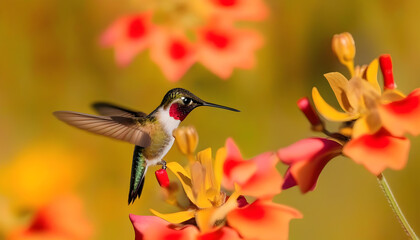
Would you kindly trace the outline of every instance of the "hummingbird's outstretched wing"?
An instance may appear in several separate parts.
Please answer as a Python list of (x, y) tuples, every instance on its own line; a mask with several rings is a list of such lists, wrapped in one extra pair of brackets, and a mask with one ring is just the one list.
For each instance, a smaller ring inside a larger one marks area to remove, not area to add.
[(97, 102), (92, 104), (92, 108), (94, 108), (100, 115), (107, 116), (112, 116), (131, 117), (145, 117), (148, 115), (147, 114), (143, 112), (135, 111), (109, 103), (103, 102)]
[(149, 146), (151, 142), (151, 138), (149, 134), (145, 131), (139, 122), (145, 118), (132, 118), (117, 116), (113, 116), (109, 117), (105, 116), (98, 116), (68, 111), (57, 111), (53, 113), (58, 119), (78, 128), (94, 133), (110, 137), (116, 139), (124, 141), (143, 147)]

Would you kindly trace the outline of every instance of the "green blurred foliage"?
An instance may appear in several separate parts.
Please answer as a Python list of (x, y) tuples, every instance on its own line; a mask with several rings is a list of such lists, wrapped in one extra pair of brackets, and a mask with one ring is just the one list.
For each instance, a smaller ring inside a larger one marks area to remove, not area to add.
[[(395, 78), (400, 90), (406, 93), (419, 86), (420, 30), (420, 2), (415, 0), (355, 1), (307, 1), (273, 0), (268, 2), (272, 13), (264, 23), (253, 24), (265, 35), (266, 45), (258, 53), (258, 65), (252, 70), (236, 70), (232, 78), (226, 81), (220, 80), (201, 65), (195, 64), (178, 83), (171, 83), (165, 79), (157, 66), (151, 62), (147, 52), (142, 53), (126, 68), (116, 67), (111, 49), (102, 49), (97, 42), (100, 34), (118, 16), (135, 11), (137, 1), (83, 0), (62, 1), (55, 0), (3, 1), (0, 10), (0, 169), (9, 166), (23, 150), (40, 142), (55, 142), (83, 160), (83, 179), (79, 179), (76, 190), (86, 202), (86, 209), (96, 228), (96, 239), (134, 239), (133, 230), (127, 214), (150, 214), (148, 209), (171, 210), (169, 206), (161, 205), (159, 187), (153, 176), (154, 169), (149, 171), (142, 197), (132, 205), (127, 206), (127, 199), (133, 146), (84, 132), (68, 126), (55, 119), (51, 113), (56, 110), (70, 110), (92, 113), (89, 104), (98, 100), (109, 101), (147, 112), (152, 111), (160, 102), (166, 91), (175, 87), (184, 87), (206, 100), (241, 109), (240, 114), (205, 108), (194, 111), (182, 125), (195, 125), (200, 135), (199, 150), (211, 146), (214, 152), (223, 145), (226, 137), (233, 137), (247, 158), (265, 151), (276, 150), (305, 137), (312, 136), (307, 122), (294, 103), (301, 97), (310, 95), (312, 86), (316, 85), (328, 100), (333, 101), (332, 93), (323, 77), (326, 72), (341, 71), (347, 75), (346, 70), (332, 54), (330, 43), (333, 34), (346, 31), (351, 32), (356, 42), (356, 64), (366, 64), (383, 52), (393, 56)], [(275, 200), (299, 209), (304, 215), (303, 220), (292, 220), (289, 239), (404, 239), (404, 234), (376, 183), (375, 176), (343, 156), (331, 162), (322, 173), (315, 191), (302, 196), (297, 188), (282, 192)], [(412, 149), (407, 167), (400, 171), (385, 171), (392, 188), (412, 227), (420, 233), (420, 181), (418, 177), (420, 150), (420, 139), (412, 138)], [(168, 161), (186, 162), (175, 146), (164, 159)], [(0, 194), (15, 201), (6, 190), (0, 189)], [(13, 177), (9, 176), (8, 182), (13, 188)], [(64, 169), (51, 169), (51, 171), (67, 171)], [(283, 173), (285, 167), (279, 166)]]

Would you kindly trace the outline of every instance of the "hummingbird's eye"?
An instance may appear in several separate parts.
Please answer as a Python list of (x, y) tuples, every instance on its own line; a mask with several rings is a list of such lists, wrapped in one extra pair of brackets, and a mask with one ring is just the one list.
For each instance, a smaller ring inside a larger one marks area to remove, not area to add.
[(192, 101), (192, 99), (191, 98), (183, 97), (182, 100), (184, 104), (185, 105), (189, 105)]

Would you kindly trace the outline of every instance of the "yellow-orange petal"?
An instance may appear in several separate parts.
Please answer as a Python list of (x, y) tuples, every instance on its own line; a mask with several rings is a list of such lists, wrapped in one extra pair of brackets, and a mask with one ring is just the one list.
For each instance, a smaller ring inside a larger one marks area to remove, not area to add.
[(353, 126), (352, 137), (354, 139), (366, 134), (373, 134), (379, 130), (382, 127), (379, 115), (377, 111), (373, 111), (357, 119)]
[(187, 126), (185, 127), (178, 127), (178, 128), (174, 130), (173, 135), (175, 137), (177, 145), (181, 152), (185, 155), (190, 155), (194, 154), (195, 151), (198, 144), (198, 134), (194, 126)]
[(340, 112), (335, 109), (328, 104), (321, 96), (319, 92), (315, 86), (312, 90), (312, 95), (315, 106), (320, 114), (327, 119), (331, 121), (342, 122), (353, 120), (358, 118), (360, 114), (352, 114), (344, 112)]
[(395, 170), (400, 170), (405, 166), (408, 159), (410, 144), (409, 140), (406, 138), (391, 136), (384, 128), (379, 131), (371, 136), (367, 134), (355, 139), (353, 139), (346, 144), (343, 149), (343, 154), (347, 156), (357, 163), (365, 166), (370, 172), (376, 176), (383, 172), (388, 167)]
[(165, 166), (173, 172), (180, 182), (183, 187), (184, 191), (189, 199), (194, 203), (195, 203), (195, 198), (193, 194), (192, 186), (191, 177), (179, 163), (175, 162), (170, 162)]
[(404, 99), (387, 104), (378, 106), (379, 111), (382, 122), (384, 127), (392, 134), (396, 136), (403, 136), (406, 132), (415, 136), (420, 134), (420, 88), (417, 88)]
[(220, 192), (220, 187), (222, 183), (223, 171), (223, 165), (227, 155), (227, 152), (225, 147), (218, 149), (217, 153), (216, 151), (216, 156), (214, 165), (215, 183), (218, 187), (217, 191)]
[(289, 225), (290, 220), (294, 218), (303, 218), (300, 212), (290, 207), (266, 201), (258, 200), (245, 207), (235, 209), (227, 215), (227, 219), (229, 226), (230, 226), (240, 233), (240, 235), (246, 239), (271, 239), (282, 240), (288, 239)]
[(327, 80), (328, 81), (331, 88), (332, 89), (339, 104), (344, 111), (348, 112), (352, 111), (352, 109), (356, 108), (357, 102), (350, 102), (351, 98), (348, 98), (348, 87), (349, 83), (346, 77), (341, 74), (342, 73), (336, 72), (332, 72), (330, 73), (324, 74), (324, 76)]
[(165, 240), (169, 239), (174, 240), (195, 240), (199, 233), (198, 229), (192, 225), (186, 225), (186, 227), (179, 229), (173, 229), (169, 223), (164, 220), (159, 218), (155, 216), (141, 216), (130, 214), (130, 219), (133, 225), (135, 232), (135, 240)]
[(378, 82), (377, 78), (378, 66), (379, 66), (378, 59), (374, 59), (369, 65), (366, 71), (366, 76), (367, 80), (374, 88), (377, 92), (379, 94), (381, 93), (381, 89)]
[(168, 222), (176, 224), (181, 223), (190, 219), (194, 217), (195, 215), (195, 211), (193, 210), (189, 210), (166, 214), (160, 213), (153, 209), (148, 209), (152, 212), (151, 213), (160, 218), (163, 219)]
[(237, 200), (239, 196), (240, 195), (238, 190), (236, 190), (229, 198), (224, 204), (219, 207), (214, 207), (203, 209), (197, 211), (195, 221), (196, 219), (197, 224), (202, 232), (207, 232), (211, 230), (215, 227), (216, 222), (223, 221), (227, 214), (238, 207), (238, 203)]
[(382, 95), (380, 100), (382, 104), (386, 104), (396, 101), (404, 100), (403, 99), (407, 97), (401, 92), (396, 89), (386, 89)]

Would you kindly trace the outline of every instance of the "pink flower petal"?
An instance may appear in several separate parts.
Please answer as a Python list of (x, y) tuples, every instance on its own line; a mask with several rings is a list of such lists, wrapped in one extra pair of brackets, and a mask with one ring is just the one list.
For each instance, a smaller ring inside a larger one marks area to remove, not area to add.
[(164, 220), (155, 216), (141, 216), (130, 214), (130, 219), (133, 225), (135, 232), (135, 240), (165, 240), (169, 239), (174, 240), (191, 240), (195, 239), (199, 232), (195, 226), (189, 225), (181, 229), (177, 229)]
[(258, 200), (243, 208), (239, 208), (232, 211), (227, 215), (227, 221), (229, 226), (230, 226), (240, 233), (240, 235), (246, 239), (250, 238), (253, 239), (275, 239), (279, 240), (284, 239), (288, 239), (289, 225), (290, 220), (294, 218), (302, 218), (301, 213), (290, 207), (266, 201)]
[(327, 163), (336, 156), (340, 155), (342, 147), (340, 144), (332, 140), (321, 138), (307, 138), (299, 141), (287, 147), (281, 149), (277, 152), (278, 156), (282, 162), (290, 166), (286, 174), (286, 181), (283, 187), (285, 189), (293, 186), (297, 184), (302, 192), (305, 193), (315, 188), (319, 175)]
[(380, 106), (379, 111), (382, 123), (385, 128), (393, 135), (398, 136), (402, 136), (406, 133), (409, 133), (413, 135), (420, 135), (420, 88), (416, 89), (411, 93), (404, 99)]
[(400, 137), (395, 137), (389, 134), (386, 130), (383, 129), (372, 135), (367, 134), (355, 139), (353, 139), (344, 146), (343, 153), (357, 163), (363, 165), (372, 173), (376, 176), (383, 172), (388, 167), (395, 170), (400, 170), (405, 166), (408, 158), (410, 143), (408, 139)]
[(163, 30), (161, 30), (156, 32), (153, 43), (151, 47), (151, 57), (154, 62), (161, 68), (165, 76), (171, 81), (178, 81), (185, 73), (196, 61), (196, 53), (195, 48), (192, 43), (187, 40), (185, 36), (172, 34)]

